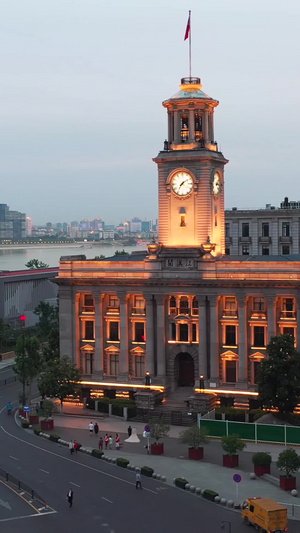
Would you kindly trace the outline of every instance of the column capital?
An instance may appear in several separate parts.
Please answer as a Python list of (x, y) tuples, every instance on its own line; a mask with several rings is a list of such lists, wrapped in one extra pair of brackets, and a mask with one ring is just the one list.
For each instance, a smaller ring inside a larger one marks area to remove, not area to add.
[(218, 302), (219, 296), (217, 295), (208, 295), (208, 299), (211, 307), (216, 307)]
[(273, 307), (276, 303), (277, 296), (275, 294), (273, 295), (269, 295), (265, 296), (265, 298), (267, 302), (268, 306), (272, 306), (273, 304)]
[(144, 300), (145, 298), (146, 305), (152, 304), (153, 302), (153, 295), (151, 294), (143, 294)]
[(120, 300), (121, 305), (122, 304), (126, 304), (127, 302), (128, 297), (129, 295), (124, 291), (119, 291), (118, 290), (117, 295)]
[(155, 295), (155, 299), (157, 303), (157, 305), (163, 305), (165, 302), (166, 296), (161, 294), (157, 294), (159, 295)]

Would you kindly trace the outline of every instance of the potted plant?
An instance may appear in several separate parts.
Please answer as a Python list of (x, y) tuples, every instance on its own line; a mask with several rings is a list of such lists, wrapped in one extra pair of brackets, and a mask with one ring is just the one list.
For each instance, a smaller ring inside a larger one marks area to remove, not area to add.
[(270, 474), (270, 467), (272, 460), (271, 456), (269, 453), (263, 452), (256, 452), (252, 457), (252, 461), (254, 465), (254, 473), (259, 477), (265, 474)]
[(193, 426), (181, 432), (179, 436), (180, 442), (189, 446), (188, 453), (189, 459), (198, 460), (203, 459), (203, 446), (200, 445), (208, 442), (207, 436), (207, 432), (202, 428), (198, 428), (197, 426)]
[(225, 455), (223, 455), (223, 466), (231, 468), (238, 467), (239, 461), (239, 457), (236, 451), (241, 451), (245, 448), (246, 444), (237, 436), (239, 435), (231, 434), (233, 435), (223, 436), (221, 440), (222, 447), (225, 452)]
[(164, 444), (158, 442), (160, 438), (167, 437), (170, 430), (170, 427), (166, 424), (165, 424), (163, 420), (153, 420), (149, 422), (149, 424), (151, 429), (150, 431), (150, 435), (154, 440), (154, 444), (153, 442), (150, 446), (152, 456), (153, 455), (159, 455), (164, 453)]
[(41, 428), (43, 431), (48, 430), (53, 430), (54, 428), (54, 421), (51, 417), (54, 409), (54, 403), (50, 400), (44, 400), (43, 403), (43, 407), (42, 407), (45, 418), (41, 420)]
[(285, 473), (284, 475), (280, 475), (280, 487), (284, 490), (292, 490), (296, 488), (296, 477), (291, 475), (300, 469), (300, 457), (295, 450), (291, 449), (287, 449), (280, 453), (277, 463), (277, 467), (280, 471), (284, 471)]

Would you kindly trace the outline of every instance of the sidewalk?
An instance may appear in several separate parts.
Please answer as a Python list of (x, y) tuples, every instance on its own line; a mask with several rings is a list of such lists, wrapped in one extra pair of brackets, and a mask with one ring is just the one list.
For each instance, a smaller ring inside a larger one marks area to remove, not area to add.
[(9, 359), (5, 359), (7, 360), (0, 361), (0, 371), (5, 368), (13, 365), (15, 361), (15, 358), (11, 358)]
[[(234, 500), (237, 504), (249, 497), (267, 496), (279, 502), (294, 505), (300, 505), (300, 499), (259, 478), (251, 481), (249, 473), (253, 472), (252, 454), (257, 451), (269, 451), (272, 456), (272, 461), (276, 461), (279, 453), (285, 448), (283, 446), (248, 443), (245, 451), (240, 453), (240, 467), (236, 469), (230, 469), (222, 467), (222, 458), (223, 452), (219, 441), (212, 441), (204, 447), (204, 460), (198, 462), (189, 460), (187, 456), (188, 449), (186, 445), (182, 445), (178, 440), (179, 433), (185, 428), (171, 425), (170, 437), (163, 439), (165, 451), (164, 456), (156, 456), (148, 455), (145, 447), (146, 441), (142, 436), (144, 428), (144, 423), (131, 423), (115, 418), (107, 418), (100, 420), (92, 416), (94, 411), (90, 411), (90, 417), (83, 417), (60, 415), (54, 415), (54, 428), (53, 433), (59, 434), (63, 440), (76, 440), (89, 449), (98, 448), (99, 435), (103, 436), (107, 433), (114, 438), (115, 434), (119, 433), (123, 445), (120, 451), (112, 450), (104, 450), (105, 454), (112, 457), (125, 457), (135, 466), (150, 466), (159, 474), (166, 476), (168, 484), (173, 484), (174, 477), (183, 477), (190, 483), (202, 489), (212, 489), (219, 493), (220, 497)], [(129, 424), (134, 427), (140, 440), (137, 444), (123, 442), (127, 437), (127, 429)], [(89, 434), (88, 425), (90, 421), (97, 421), (99, 428), (98, 436)], [(234, 473), (239, 473), (243, 481), (237, 486), (233, 479)], [(271, 473), (279, 478), (279, 472), (273, 462)]]

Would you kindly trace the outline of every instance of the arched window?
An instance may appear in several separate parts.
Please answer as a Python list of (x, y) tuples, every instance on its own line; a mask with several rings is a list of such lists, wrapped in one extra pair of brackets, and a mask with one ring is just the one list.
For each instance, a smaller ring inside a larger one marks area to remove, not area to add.
[(180, 298), (180, 305), (179, 314), (189, 314), (189, 301), (187, 296), (183, 296), (181, 297)]

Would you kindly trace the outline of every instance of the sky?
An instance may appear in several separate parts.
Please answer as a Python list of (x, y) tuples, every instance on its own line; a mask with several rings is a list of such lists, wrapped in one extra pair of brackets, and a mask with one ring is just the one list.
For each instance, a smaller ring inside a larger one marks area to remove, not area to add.
[(293, 200), (300, 200), (299, 142), (300, 130), (300, 0), (151, 0), (113, 0), (2, 0), (0, 7), (0, 202), (31, 216), (35, 224), (101, 217), (108, 224), (117, 224), (134, 216), (143, 218), (157, 218), (157, 170), (152, 160), (162, 148), (167, 132), (166, 110), (160, 104), (178, 91), (181, 77), (188, 76), (188, 42), (183, 40), (190, 8), (192, 12), (192, 75), (201, 77), (204, 92), (221, 102), (215, 111), (215, 137), (223, 154), (230, 161), (225, 170), (225, 207), (256, 208), (270, 204), (278, 206), (286, 195)]

